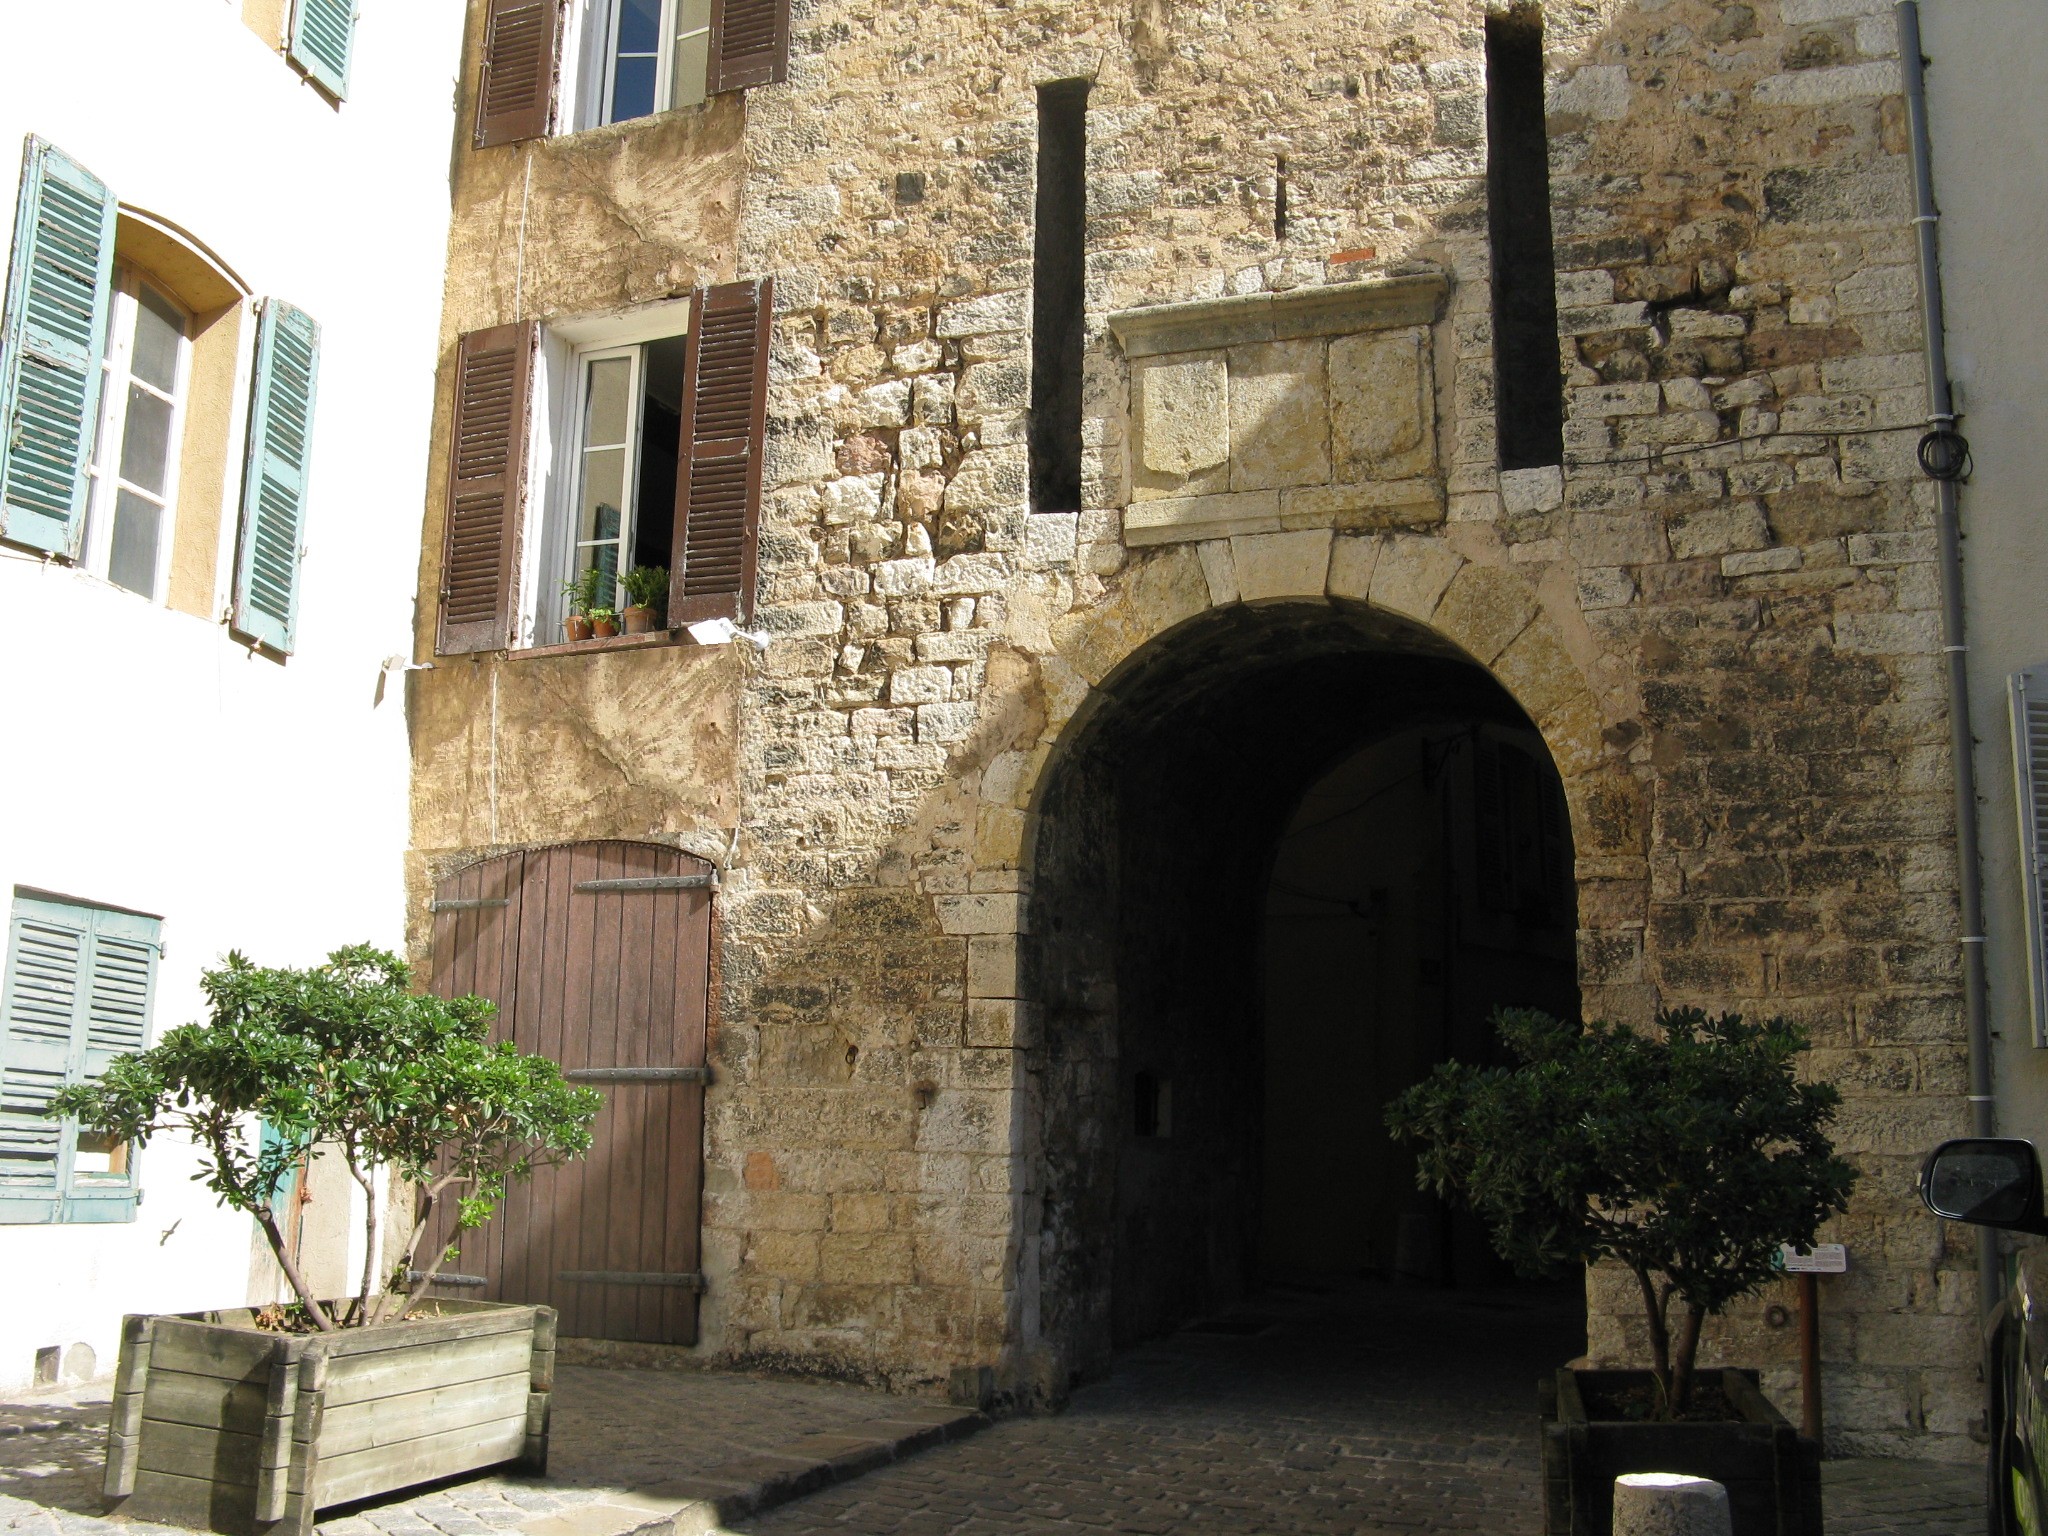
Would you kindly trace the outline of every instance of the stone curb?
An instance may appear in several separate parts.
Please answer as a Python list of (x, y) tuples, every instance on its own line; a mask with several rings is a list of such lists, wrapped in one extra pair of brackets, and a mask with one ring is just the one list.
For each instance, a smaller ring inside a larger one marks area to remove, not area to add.
[(520, 1527), (523, 1536), (712, 1536), (726, 1525), (930, 1448), (975, 1433), (992, 1422), (987, 1414), (974, 1409), (906, 1404), (884, 1416), (858, 1423), (843, 1431), (808, 1435), (772, 1450), (744, 1455), (695, 1475), (634, 1489), (631, 1493), (602, 1495), (598, 1502), (569, 1509)]

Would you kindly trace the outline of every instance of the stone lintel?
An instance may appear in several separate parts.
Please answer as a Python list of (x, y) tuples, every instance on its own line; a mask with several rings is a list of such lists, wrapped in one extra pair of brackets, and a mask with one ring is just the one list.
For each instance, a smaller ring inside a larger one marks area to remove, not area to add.
[(1128, 357), (1134, 358), (1325, 335), (1339, 335), (1432, 324), (1439, 315), (1449, 287), (1444, 274), (1432, 272), (1368, 281), (1305, 287), (1291, 290), (1139, 308), (1110, 314), (1106, 321)]
[(1415, 479), (1389, 482), (1311, 486), (1279, 490), (1154, 499), (1132, 503), (1124, 513), (1124, 542), (1136, 547), (1314, 528), (1375, 529), (1423, 526), (1441, 520), (1444, 502), (1442, 486), (1432, 479)]

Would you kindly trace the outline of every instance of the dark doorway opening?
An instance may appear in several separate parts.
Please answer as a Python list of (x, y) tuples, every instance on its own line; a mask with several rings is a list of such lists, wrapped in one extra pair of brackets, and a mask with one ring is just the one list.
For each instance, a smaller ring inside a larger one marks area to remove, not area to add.
[(1489, 1288), (1511, 1280), (1474, 1226), (1415, 1190), (1412, 1158), (1385, 1136), (1384, 1102), (1443, 1059), (1490, 1060), (1492, 1010), (1516, 1005), (1576, 1013), (1575, 906), (1566, 800), (1546, 747), (1512, 697), (1481, 667), (1423, 629), (1362, 608), (1279, 605), (1215, 611), (1164, 637), (1106, 681), (1045, 779), (1023, 976), (1043, 1023), (1040, 1120), (1046, 1175), (1037, 1259), (1041, 1331), (1081, 1377), (1100, 1372), (1116, 1350), (1224, 1314), (1264, 1287), (1343, 1285), (1375, 1278)]
[[(1380, 1105), (1445, 1060), (1490, 1061), (1498, 1056), (1490, 1021), (1496, 1007), (1527, 1006), (1566, 1016), (1575, 1011), (1572, 884), (1561, 786), (1536, 733), (1489, 721), (1436, 719), (1405, 726), (1351, 754), (1310, 787), (1278, 841), (1263, 916), (1263, 1105), (1259, 1274), (1266, 1280), (1360, 1276), (1469, 1287), (1511, 1280), (1475, 1222), (1446, 1215), (1439, 1201), (1415, 1187), (1413, 1155), (1376, 1130)], [(1349, 1177), (1318, 1178), (1322, 1169), (1347, 1170)]]

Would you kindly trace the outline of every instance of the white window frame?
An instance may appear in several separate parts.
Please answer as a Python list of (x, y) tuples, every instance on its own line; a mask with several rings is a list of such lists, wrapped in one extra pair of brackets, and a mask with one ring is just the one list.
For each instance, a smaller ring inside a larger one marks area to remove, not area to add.
[[(561, 523), (562, 557), (556, 567), (557, 586), (582, 569), (582, 552), (602, 541), (581, 539), (580, 516), (582, 493), (592, 447), (584, 440), (592, 365), (621, 359), (628, 362), (625, 440), (621, 445), (607, 445), (601, 452), (623, 446), (625, 459), (623, 501), (620, 511), (618, 573), (621, 578), (630, 567), (640, 509), (642, 392), (645, 382), (645, 344), (582, 348), (576, 353), (575, 400), (571, 418), (576, 434), (564, 442), (564, 452), (573, 453), (574, 462), (564, 466), (569, 516)], [(598, 592), (598, 606), (617, 608), (618, 592)]]
[[(525, 648), (560, 643), (564, 606), (560, 585), (568, 577), (575, 540), (577, 504), (581, 483), (581, 435), (588, 361), (633, 349), (642, 359), (635, 371), (636, 395), (643, 376), (645, 344), (687, 336), (692, 301), (686, 298), (647, 306), (620, 314), (555, 322), (542, 328), (534, 379), (528, 466), (529, 492), (519, 585), (521, 599), (516, 645)], [(622, 530), (629, 551), (639, 508), (639, 419), (634, 412), (633, 507), (625, 511)]]
[[(164, 391), (130, 373), (140, 289), (146, 285), (183, 318), (172, 391), (161, 519), (150, 593), (129, 593), (156, 606), (164, 603), (175, 531), (185, 422), (191, 375), (193, 315), (166, 286), (133, 264), (121, 263), (116, 268), (106, 350), (101, 360), (102, 380), (101, 408), (93, 453), (87, 465), (89, 488), (85, 543), (80, 562), (89, 572), (112, 585), (110, 570), (113, 525), (122, 484), (119, 473), (125, 431), (128, 388), (131, 383), (161, 397)], [(136, 493), (154, 501), (158, 494), (135, 486)]]
[[(620, 12), (617, 0), (583, 0), (566, 34), (562, 79), (574, 83), (573, 99), (559, 132), (579, 132), (612, 123), (613, 65)], [(680, 39), (677, 30), (682, 0), (663, 0), (658, 34), (664, 42), (657, 60), (654, 115), (675, 109), (675, 55)], [(706, 37), (708, 55), (709, 17), (704, 26), (688, 35)], [(704, 100), (708, 100), (710, 62), (707, 56)]]

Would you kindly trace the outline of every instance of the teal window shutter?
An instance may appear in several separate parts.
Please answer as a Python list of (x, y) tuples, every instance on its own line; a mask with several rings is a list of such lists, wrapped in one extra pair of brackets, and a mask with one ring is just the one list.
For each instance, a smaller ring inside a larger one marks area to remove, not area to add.
[(356, 18), (355, 0), (296, 0), (287, 50), (289, 58), (310, 78), (338, 100), (346, 98)]
[(2033, 1043), (2037, 1047), (2048, 1046), (2048, 662), (2012, 675), (2010, 679), (2011, 724), (2015, 756), (2020, 865), (2026, 924)]
[(96, 1147), (82, 1142), (75, 1122), (49, 1119), (42, 1111), (62, 1086), (99, 1077), (114, 1056), (145, 1047), (162, 942), (160, 921), (152, 917), (18, 893), (12, 912), (4, 987), (0, 992), (0, 1166), (0, 1223), (113, 1222), (132, 1220), (140, 1196), (133, 1149)]
[(88, 488), (86, 469), (97, 427), (114, 258), (116, 202), (106, 185), (54, 147), (31, 136), (26, 146), (0, 339), (0, 538), (73, 559), (82, 543)]
[(280, 653), (292, 652), (304, 534), (308, 469), (319, 347), (319, 327), (306, 313), (276, 299), (264, 301), (257, 337), (235, 583), (234, 627)]

